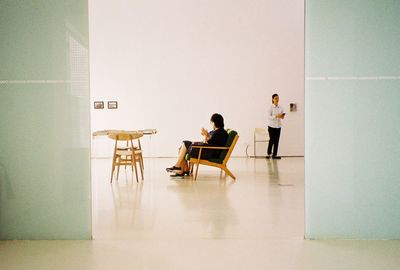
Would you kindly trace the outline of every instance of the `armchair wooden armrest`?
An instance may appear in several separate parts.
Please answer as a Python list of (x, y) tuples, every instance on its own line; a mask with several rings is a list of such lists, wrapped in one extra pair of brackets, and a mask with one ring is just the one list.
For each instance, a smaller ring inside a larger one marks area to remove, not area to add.
[(221, 147), (213, 146), (197, 145), (192, 145), (192, 148), (196, 148), (209, 149), (224, 149), (226, 150), (230, 148), (228, 147)]

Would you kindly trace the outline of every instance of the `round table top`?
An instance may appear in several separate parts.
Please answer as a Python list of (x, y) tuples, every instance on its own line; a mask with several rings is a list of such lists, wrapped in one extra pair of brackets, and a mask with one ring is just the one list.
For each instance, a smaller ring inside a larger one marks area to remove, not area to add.
[(146, 129), (142, 130), (102, 130), (93, 132), (93, 136), (107, 136), (115, 134), (121, 134), (132, 135), (141, 134), (141, 136), (140, 137), (144, 135), (152, 135), (157, 133), (157, 130), (155, 129)]

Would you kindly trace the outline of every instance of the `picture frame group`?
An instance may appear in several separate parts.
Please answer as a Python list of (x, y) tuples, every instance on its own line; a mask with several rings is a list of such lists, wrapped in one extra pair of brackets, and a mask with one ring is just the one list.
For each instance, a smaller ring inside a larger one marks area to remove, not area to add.
[[(116, 101), (108, 101), (107, 104), (107, 108), (110, 109), (118, 109), (118, 102)], [(102, 109), (106, 108), (104, 106), (104, 104), (105, 106), (104, 101), (94, 101), (94, 109)]]

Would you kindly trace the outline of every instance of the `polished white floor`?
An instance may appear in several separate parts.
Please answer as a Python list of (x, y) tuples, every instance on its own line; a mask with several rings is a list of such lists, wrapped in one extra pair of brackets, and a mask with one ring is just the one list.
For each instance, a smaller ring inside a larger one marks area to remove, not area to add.
[(109, 180), (110, 160), (95, 160), (93, 174), (94, 183), (93, 234), (95, 239), (252, 239), (269, 238), (302, 239), (304, 230), (303, 221), (303, 189), (303, 159), (295, 158), (277, 161), (267, 161), (263, 159), (232, 159), (230, 166), (237, 177), (237, 181), (227, 178), (220, 178), (220, 170), (210, 167), (200, 166), (198, 180), (194, 182), (190, 177), (178, 180), (171, 180), (164, 168), (174, 165), (172, 159), (146, 159), (145, 180), (137, 183), (130, 170), (120, 172), (120, 180), (110, 185)]
[(173, 159), (145, 159), (145, 180), (137, 183), (130, 171), (122, 171), (118, 181), (109, 184), (110, 159), (93, 159), (93, 241), (10, 241), (0, 242), (0, 269), (308, 269), (385, 269), (400, 269), (400, 241), (313, 241), (303, 240), (304, 222), (304, 158), (287, 158), (276, 161), (260, 159), (232, 158), (229, 166), (237, 177), (237, 182), (227, 178), (220, 178), (219, 170), (200, 166), (199, 178), (196, 182), (189, 179), (171, 180), (163, 168), (173, 164)]

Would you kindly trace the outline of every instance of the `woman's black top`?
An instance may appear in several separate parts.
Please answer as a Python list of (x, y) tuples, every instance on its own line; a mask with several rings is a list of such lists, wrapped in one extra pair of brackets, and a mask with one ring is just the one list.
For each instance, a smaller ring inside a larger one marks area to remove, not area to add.
[[(219, 128), (219, 129), (209, 132), (210, 138), (207, 142), (207, 144), (202, 143), (201, 145), (218, 146), (225, 146), (228, 138), (228, 134), (226, 130), (222, 128)], [(201, 159), (207, 159), (218, 158), (222, 150), (218, 149), (202, 149)], [(198, 158), (199, 148), (192, 148), (188, 151), (190, 152), (190, 157)], [(193, 144), (197, 144), (199, 143), (195, 143)]]
[(225, 146), (228, 138), (228, 134), (226, 130), (222, 128), (218, 128), (220, 129), (210, 131), (209, 133), (211, 137), (210, 138), (207, 142), (210, 146)]

